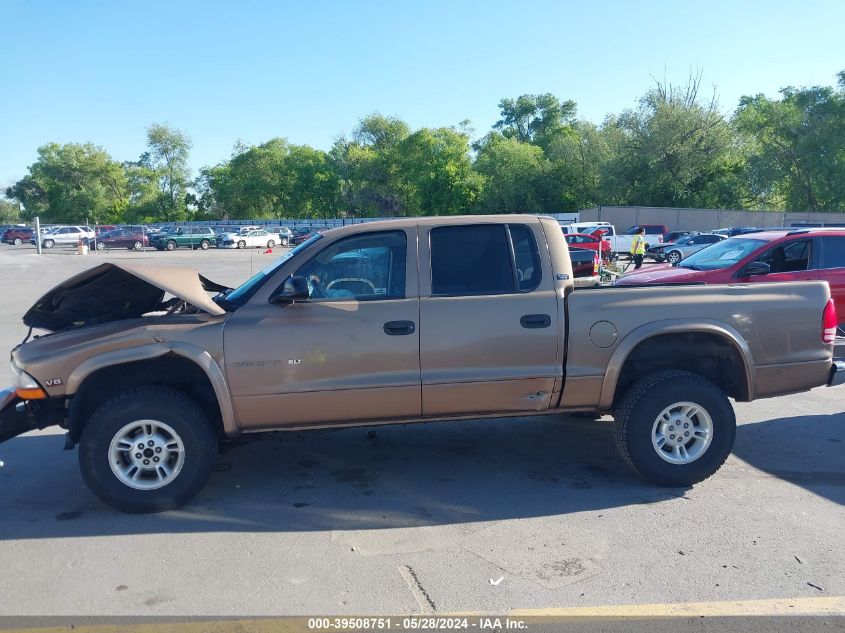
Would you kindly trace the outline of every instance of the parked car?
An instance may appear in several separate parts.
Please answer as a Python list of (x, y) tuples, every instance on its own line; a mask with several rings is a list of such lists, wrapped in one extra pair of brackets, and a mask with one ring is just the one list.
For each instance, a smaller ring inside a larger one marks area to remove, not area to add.
[(840, 318), (845, 314), (845, 232), (836, 229), (800, 230), (784, 229), (779, 231), (756, 232), (726, 239), (684, 259), (677, 266), (663, 265), (654, 266), (629, 273), (615, 282), (617, 286), (702, 283), (709, 284), (766, 283), (813, 280), (827, 281)]
[(673, 243), (685, 237), (692, 235), (696, 235), (700, 234), (700, 231), (671, 231), (663, 235), (663, 243)]
[(312, 238), (313, 236), (324, 233), (330, 229), (323, 227), (305, 227), (303, 228), (295, 229), (292, 237), (290, 241), (291, 245), (299, 245)]
[(5, 230), (2, 237), (2, 241), (10, 245), (21, 245), (25, 242), (31, 242), (34, 231), (31, 227), (13, 227)]
[(609, 260), (611, 255), (611, 248), (609, 242), (595, 236), (584, 234), (575, 233), (565, 234), (564, 238), (569, 246), (580, 249), (592, 250), (600, 254), (601, 259)]
[(278, 238), (276, 243), (281, 246), (286, 247), (290, 244), (293, 233), (290, 228), (278, 226), (266, 226), (262, 228), (270, 233), (276, 234)]
[(598, 286), (600, 282), (600, 257), (598, 251), (573, 247), (569, 250), (573, 273), (573, 279), (575, 288)]
[(672, 264), (676, 264), (688, 256), (725, 239), (722, 235), (704, 233), (696, 235), (690, 235), (681, 239), (674, 243), (667, 243), (649, 246), (647, 250), (647, 256), (654, 258), (657, 262), (667, 261)]
[[(765, 287), (750, 285), (591, 289), (573, 292), (572, 260), (558, 224), (550, 218), (511, 216), (409, 218), (347, 226), (315, 236), (231, 291), (185, 269), (142, 269), (107, 262), (84, 271), (44, 294), (23, 316), (23, 325), (52, 335), (33, 337), (11, 351), (14, 387), (0, 393), (0, 442), (34, 429), (58, 425), (67, 430), (65, 448), (78, 446), (82, 476), (93, 492), (108, 505), (129, 512), (158, 512), (184, 505), (204, 486), (217, 462), (220, 440), (251, 432), (358, 426), (387, 423), (586, 411), (613, 412), (620, 455), (643, 477), (660, 485), (690, 486), (714, 474), (731, 454), (737, 424), (729, 398), (746, 401), (845, 382), (845, 363), (833, 363), (835, 312), (828, 285), (817, 281)], [(350, 295), (327, 297), (323, 292), (340, 286)]]
[(97, 237), (88, 240), (89, 248), (96, 248), (96, 250), (102, 250), (114, 248), (127, 248), (131, 250), (140, 250), (150, 245), (149, 237), (145, 232), (129, 229), (119, 228), (102, 234)]
[(723, 228), (712, 231), (713, 233), (725, 236), (726, 237), (731, 237), (744, 234), (762, 231), (764, 229), (753, 227), (729, 227), (727, 228)]
[(215, 241), (215, 236), (213, 230), (209, 227), (180, 227), (172, 228), (167, 231), (163, 230), (149, 237), (149, 244), (159, 250), (165, 250), (172, 251), (179, 247), (188, 247), (192, 249), (199, 248), (206, 251)]
[[(85, 238), (94, 236), (94, 230), (88, 227), (80, 226), (66, 226), (64, 227), (55, 227), (47, 233), (43, 233), (41, 237), (41, 244), (43, 248), (49, 249), (55, 246), (76, 246)], [(35, 245), (35, 235), (29, 241)]]
[(278, 238), (277, 234), (262, 229), (258, 230), (251, 230), (235, 234), (233, 233), (226, 233), (218, 237), (216, 242), (217, 248), (235, 248), (239, 249), (260, 247), (263, 248), (272, 248), (276, 245)]

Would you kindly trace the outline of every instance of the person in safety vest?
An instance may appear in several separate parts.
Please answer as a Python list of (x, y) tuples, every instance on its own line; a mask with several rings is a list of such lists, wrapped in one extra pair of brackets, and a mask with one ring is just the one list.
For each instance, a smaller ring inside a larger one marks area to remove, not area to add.
[(631, 246), (630, 252), (635, 265), (634, 270), (638, 269), (642, 266), (646, 248), (646, 244), (644, 236), (645, 231), (645, 227), (639, 227), (634, 235)]

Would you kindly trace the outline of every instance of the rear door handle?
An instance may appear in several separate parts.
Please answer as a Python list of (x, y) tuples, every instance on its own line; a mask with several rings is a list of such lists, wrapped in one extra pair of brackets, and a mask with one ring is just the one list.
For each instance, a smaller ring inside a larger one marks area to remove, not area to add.
[(538, 328), (545, 328), (550, 326), (551, 322), (551, 316), (544, 314), (529, 314), (521, 317), (520, 322), (522, 327), (531, 329)]
[(399, 335), (409, 335), (415, 333), (415, 323), (412, 321), (389, 321), (384, 324), (383, 328), (385, 333), (392, 336)]

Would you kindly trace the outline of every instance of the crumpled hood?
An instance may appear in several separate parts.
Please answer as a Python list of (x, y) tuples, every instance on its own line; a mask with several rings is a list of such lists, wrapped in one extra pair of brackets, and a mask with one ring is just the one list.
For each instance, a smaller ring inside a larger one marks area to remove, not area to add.
[(163, 300), (166, 292), (212, 315), (221, 315), (226, 312), (210, 298), (207, 291), (221, 291), (223, 287), (208, 281), (195, 271), (178, 268), (143, 267), (112, 263), (104, 263), (83, 272), (63, 282), (42, 296), (26, 313), (23, 318), (24, 324), (32, 328), (54, 331), (75, 327), (133, 318), (164, 309)]

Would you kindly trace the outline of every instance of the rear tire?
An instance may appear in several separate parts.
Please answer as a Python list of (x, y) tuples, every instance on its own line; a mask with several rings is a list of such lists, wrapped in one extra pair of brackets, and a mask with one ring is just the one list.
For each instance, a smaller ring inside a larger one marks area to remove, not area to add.
[(84, 479), (94, 494), (107, 504), (121, 511), (132, 513), (154, 513), (178, 508), (195, 496), (208, 480), (216, 460), (218, 438), (205, 414), (195, 401), (178, 391), (161, 386), (147, 386), (127, 390), (106, 401), (88, 420), (81, 436), (79, 450), (79, 462)]
[(268, 240), (267, 244), (267, 248), (270, 249), (271, 249), (275, 246), (275, 242), (271, 239), (272, 240)]
[(139, 251), (143, 249), (143, 244), (140, 240), (136, 240), (133, 245), (132, 248), (137, 251)]
[(288, 238), (282, 236), (280, 244), (283, 247), (287, 247), (289, 243), (289, 242)]
[(105, 249), (105, 245), (103, 242), (99, 241), (97, 241), (96, 246), (96, 250), (97, 250), (101, 251)]
[(726, 396), (718, 386), (703, 377), (683, 371), (664, 371), (645, 377), (630, 387), (614, 410), (616, 425), (615, 439), (619, 453), (634, 470), (650, 481), (661, 486), (689, 486), (702, 481), (716, 472), (726, 460), (732, 450), (736, 433), (736, 423), (734, 411)]
[(242, 240), (241, 240), (237, 242), (237, 245), (238, 249), (242, 249), (246, 248), (246, 242)]

